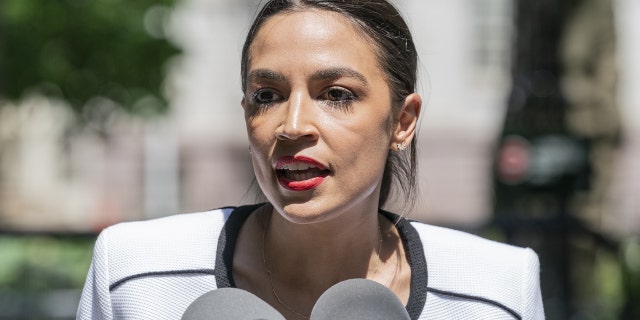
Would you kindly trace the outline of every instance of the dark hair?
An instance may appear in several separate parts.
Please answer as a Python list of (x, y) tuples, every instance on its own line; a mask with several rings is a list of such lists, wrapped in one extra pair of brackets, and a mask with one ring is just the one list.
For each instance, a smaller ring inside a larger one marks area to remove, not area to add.
[[(249, 49), (260, 27), (271, 17), (284, 12), (293, 12), (311, 8), (330, 11), (338, 13), (349, 19), (360, 30), (373, 41), (380, 65), (386, 76), (386, 80), (390, 88), (393, 112), (392, 124), (396, 122), (405, 98), (415, 91), (415, 86), (417, 79), (417, 52), (409, 28), (395, 7), (386, 0), (271, 0), (266, 3), (259, 12), (252, 24), (243, 47), (241, 65), (242, 91), (246, 91), (246, 79), (248, 66), (250, 62)], [(408, 151), (389, 151), (383, 175), (379, 207), (384, 206), (392, 193), (396, 191), (391, 189), (394, 179), (405, 196), (405, 205), (410, 206), (414, 205), (416, 190), (416, 140), (414, 136)]]

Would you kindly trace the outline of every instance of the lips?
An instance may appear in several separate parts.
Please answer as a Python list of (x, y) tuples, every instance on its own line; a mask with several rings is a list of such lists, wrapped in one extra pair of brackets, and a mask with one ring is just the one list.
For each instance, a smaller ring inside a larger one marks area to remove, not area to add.
[(295, 191), (305, 191), (313, 189), (322, 183), (326, 177), (330, 174), (330, 170), (326, 169), (324, 165), (311, 158), (300, 156), (293, 157), (289, 156), (278, 158), (275, 168), (278, 181), (284, 188)]

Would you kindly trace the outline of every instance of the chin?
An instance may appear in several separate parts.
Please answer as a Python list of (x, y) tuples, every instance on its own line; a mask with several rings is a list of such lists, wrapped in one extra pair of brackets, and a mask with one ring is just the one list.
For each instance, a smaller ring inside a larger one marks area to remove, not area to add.
[(283, 207), (278, 210), (279, 214), (284, 218), (289, 221), (296, 224), (311, 224), (324, 221), (327, 219), (326, 213), (321, 211), (314, 210), (304, 203), (298, 204), (290, 204)]
[(272, 203), (276, 211), (285, 219), (290, 222), (297, 224), (310, 224), (323, 222), (331, 219), (334, 211), (323, 207), (310, 201), (294, 203), (288, 203), (280, 205)]

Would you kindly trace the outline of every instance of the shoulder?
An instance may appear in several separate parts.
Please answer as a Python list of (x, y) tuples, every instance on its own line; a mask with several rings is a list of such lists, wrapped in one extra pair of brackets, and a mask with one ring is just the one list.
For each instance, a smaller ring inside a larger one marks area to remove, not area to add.
[(211, 227), (222, 227), (227, 218), (235, 208), (233, 207), (225, 207), (221, 208), (202, 212), (178, 214), (160, 218), (142, 221), (124, 222), (116, 224), (106, 228), (102, 231), (100, 236), (123, 237), (132, 236), (130, 232), (141, 232), (135, 238), (139, 241), (141, 236), (162, 237), (178, 237), (195, 232), (204, 232), (211, 231)]
[(531, 254), (535, 255), (531, 249), (514, 246), (487, 239), (465, 232), (442, 227), (439, 227), (412, 221), (411, 225), (415, 228), (419, 235), (425, 250), (425, 254), (427, 259), (431, 258), (437, 261), (447, 261), (452, 262), (460, 260), (468, 262), (484, 262), (490, 265), (507, 263), (509, 265), (512, 263), (519, 264)]
[(224, 208), (204, 212), (181, 214), (152, 220), (120, 223), (104, 229), (98, 238), (94, 255), (98, 254), (102, 255), (109, 268), (110, 277), (114, 280), (121, 279), (133, 274), (157, 271), (182, 269), (189, 270), (211, 268), (216, 255), (218, 237), (227, 219), (233, 208)]
[[(219, 288), (220, 279), (228, 279), (226, 264), (219, 259), (229, 237), (233, 238), (233, 230), (238, 230), (255, 206), (242, 206), (218, 209), (204, 212), (178, 215), (146, 221), (121, 223), (107, 228), (101, 232), (96, 243), (90, 268), (83, 292), (78, 313), (78, 319), (120, 319), (139, 318), (141, 314), (150, 319), (179, 318), (190, 303), (204, 293)], [(232, 235), (225, 237), (231, 231)]]
[(438, 301), (443, 302), (473, 305), (497, 312), (505, 312), (519, 318), (532, 312), (531, 308), (536, 308), (539, 301), (539, 265), (537, 256), (533, 250), (509, 245), (485, 239), (478, 236), (463, 232), (416, 222), (410, 224), (416, 229), (422, 243), (428, 270), (428, 292), (433, 297), (432, 302)]

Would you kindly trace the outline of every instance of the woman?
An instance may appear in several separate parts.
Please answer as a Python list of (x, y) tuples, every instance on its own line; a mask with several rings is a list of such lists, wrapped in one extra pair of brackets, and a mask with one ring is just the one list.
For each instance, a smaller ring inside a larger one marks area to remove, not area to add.
[(415, 132), (422, 101), (415, 91), (417, 55), (409, 30), (393, 6), (384, 0), (273, 0), (266, 3), (255, 20), (245, 42), (242, 57), (242, 102), (256, 179), (268, 203), (170, 217), (156, 220), (121, 224), (106, 229), (99, 237), (78, 313), (78, 319), (178, 319), (190, 303), (205, 292), (230, 286), (247, 290), (270, 304), (288, 319), (307, 319), (318, 297), (331, 286), (345, 279), (367, 278), (385, 285), (402, 301), (412, 319), (544, 319), (538, 280), (538, 261), (534, 251), (499, 244), (467, 234), (410, 221), (382, 210), (394, 193), (401, 202), (412, 203), (415, 178)]

